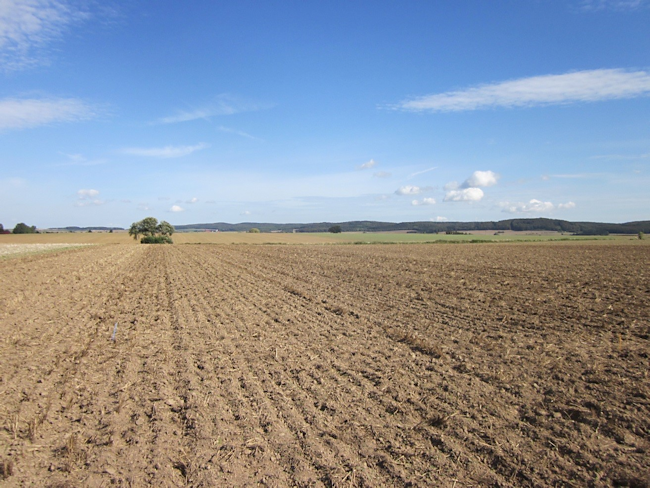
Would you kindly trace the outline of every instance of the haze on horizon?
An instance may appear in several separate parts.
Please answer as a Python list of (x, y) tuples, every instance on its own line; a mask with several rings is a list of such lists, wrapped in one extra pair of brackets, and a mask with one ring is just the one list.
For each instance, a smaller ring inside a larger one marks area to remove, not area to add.
[(557, 0), (425, 2), (247, 2), (87, 2), (83, 0), (3, 0), (0, 7), (0, 221), (8, 230), (20, 221), (41, 228), (71, 226), (124, 226), (150, 215), (177, 225), (216, 222), (261, 222), (290, 223), (354, 221), (480, 221), (540, 217), (579, 221), (622, 222), (650, 220), (650, 0)]

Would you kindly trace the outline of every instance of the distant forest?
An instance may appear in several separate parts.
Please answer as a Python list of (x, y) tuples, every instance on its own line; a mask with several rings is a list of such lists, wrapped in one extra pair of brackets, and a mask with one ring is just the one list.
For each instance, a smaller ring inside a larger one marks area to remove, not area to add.
[(483, 231), (554, 231), (580, 235), (636, 234), (639, 232), (650, 233), (650, 221), (629, 222), (621, 224), (586, 222), (572, 222), (561, 220), (542, 218), (514, 219), (498, 221), (474, 222), (432, 222), (428, 221), (393, 223), (373, 221), (330, 222), (299, 224), (247, 223), (232, 224), (222, 223), (179, 225), (174, 227), (180, 232), (215, 230), (223, 232), (242, 232), (254, 227), (263, 232), (327, 232), (332, 227), (336, 225), (340, 226), (343, 232), (375, 232), (408, 231), (420, 233), (437, 233)]

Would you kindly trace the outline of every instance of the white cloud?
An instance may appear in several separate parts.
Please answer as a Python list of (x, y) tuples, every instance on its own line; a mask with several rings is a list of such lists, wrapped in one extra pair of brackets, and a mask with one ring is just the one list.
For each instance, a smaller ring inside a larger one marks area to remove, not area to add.
[(371, 160), (365, 163), (362, 164), (357, 168), (362, 170), (369, 169), (373, 168), (377, 163), (372, 159)]
[(399, 188), (399, 189), (395, 191), (395, 194), (402, 195), (416, 195), (421, 193), (423, 189), (417, 186), (413, 186), (407, 185), (408, 186), (403, 186)]
[(199, 201), (197, 197), (194, 197), (186, 201), (187, 204), (194, 204), (198, 202)]
[(83, 101), (76, 99), (53, 98), (49, 99), (25, 99), (7, 98), (0, 101), (0, 130), (9, 129), (20, 129), (31, 128), (58, 122), (71, 122), (90, 119), (96, 115), (93, 109)]
[(183, 212), (185, 209), (177, 205), (173, 205), (169, 210), (171, 212), (177, 213), (179, 212)]
[(436, 204), (436, 200), (433, 198), (424, 198), (421, 200), (412, 200), (411, 205), (415, 206), (433, 205)]
[(247, 210), (240, 212), (240, 215), (244, 216), (248, 216), (251, 215), (251, 212)]
[(266, 104), (247, 101), (227, 94), (221, 94), (212, 101), (200, 107), (184, 111), (180, 111), (173, 115), (159, 119), (154, 123), (163, 124), (168, 124), (192, 121), (201, 119), (208, 120), (213, 117), (217, 116), (232, 115), (239, 113), (263, 110), (271, 108), (273, 104)]
[(78, 199), (74, 206), (81, 207), (96, 206), (103, 205), (105, 202), (102, 200), (95, 198), (99, 195), (100, 191), (93, 189), (82, 189), (77, 191)]
[(499, 204), (503, 207), (502, 211), (508, 213), (547, 213), (557, 209), (570, 209), (575, 208), (576, 204), (572, 201), (555, 205), (551, 202), (546, 202), (535, 199), (531, 199), (528, 203), (510, 203), (506, 202)]
[(446, 191), (448, 191), (457, 190), (459, 187), (460, 186), (458, 182), (457, 181), (453, 181), (444, 185), (443, 189)]
[(448, 218), (447, 217), (437, 216), (434, 220), (434, 218), (429, 219), (432, 221), (437, 222), (447, 222), (448, 220)]
[(193, 146), (167, 146), (160, 148), (126, 148), (121, 151), (124, 154), (147, 157), (161, 158), (165, 159), (170, 158), (176, 158), (186, 156), (192, 154), (192, 153), (209, 147), (209, 145), (205, 143), (200, 143)]
[(489, 171), (476, 171), (463, 183), (462, 188), (466, 188), (489, 187), (497, 184), (498, 178), (500, 176), (493, 172), (488, 170)]
[(98, 195), (99, 195), (99, 191), (94, 189), (82, 189), (77, 191), (77, 193), (80, 199), (85, 199), (92, 198)]
[(373, 176), (379, 178), (388, 178), (392, 176), (392, 173), (383, 171), (379, 171), (374, 173)]
[(466, 201), (470, 202), (475, 201), (479, 201), (484, 197), (484, 192), (479, 188), (467, 188), (460, 190), (452, 190), (447, 192), (444, 198), (445, 202), (451, 201), (453, 202)]
[(19, 70), (44, 63), (45, 49), (48, 44), (60, 38), (67, 30), (71, 24), (89, 17), (87, 13), (80, 10), (70, 2), (62, 0), (0, 0), (0, 66), (6, 71)]
[(559, 204), (558, 207), (560, 209), (570, 209), (575, 208), (576, 204), (574, 202), (570, 201), (568, 202), (563, 204)]
[(637, 97), (650, 94), (650, 73), (645, 71), (632, 71), (621, 69), (601, 69), (572, 72), (559, 75), (543, 75), (478, 86), (462, 90), (452, 91), (417, 98), (400, 103), (392, 108), (410, 111), (430, 111), (437, 112), (473, 110), (498, 107), (525, 107), (586, 102)]

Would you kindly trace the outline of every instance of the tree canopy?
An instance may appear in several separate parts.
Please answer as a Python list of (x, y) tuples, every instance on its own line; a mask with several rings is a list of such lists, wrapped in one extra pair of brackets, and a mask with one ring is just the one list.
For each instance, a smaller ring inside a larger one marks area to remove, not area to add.
[(166, 221), (162, 221), (158, 223), (157, 219), (153, 217), (148, 217), (140, 221), (132, 223), (129, 230), (129, 234), (136, 240), (142, 235), (149, 242), (155, 242), (151, 238), (158, 236), (167, 238), (160, 241), (171, 242), (169, 238), (175, 231), (174, 227)]
[(19, 223), (14, 227), (13, 232), (15, 234), (27, 234), (36, 233), (36, 227), (34, 226), (29, 226), (24, 223)]

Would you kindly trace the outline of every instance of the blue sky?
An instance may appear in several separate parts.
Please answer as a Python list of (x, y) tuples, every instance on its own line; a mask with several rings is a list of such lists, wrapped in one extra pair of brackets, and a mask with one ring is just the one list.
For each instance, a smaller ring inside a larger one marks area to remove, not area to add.
[(404, 221), (464, 221), (546, 217), (578, 221), (623, 222), (650, 218), (650, 0), (372, 1), (189, 1), (0, 0), (0, 223), (10, 229), (19, 221), (39, 227), (104, 225), (124, 227), (149, 215), (176, 224), (211, 222), (303, 222), (363, 220)]

